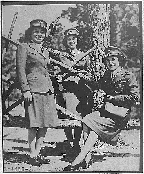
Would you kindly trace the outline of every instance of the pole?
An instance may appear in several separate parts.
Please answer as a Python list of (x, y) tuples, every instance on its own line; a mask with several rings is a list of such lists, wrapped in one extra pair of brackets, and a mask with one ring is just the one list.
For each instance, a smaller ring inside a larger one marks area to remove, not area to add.
[[(17, 20), (18, 13), (17, 11), (14, 15), (11, 25), (10, 30), (8, 34), (8, 39), (11, 39), (12, 34), (16, 20)], [(2, 59), (3, 60), (5, 54), (8, 50), (10, 45), (9, 41), (5, 49), (3, 50)], [(3, 83), (3, 96), (5, 96), (5, 86)], [(5, 101), (3, 98), (3, 108), (6, 109)], [(8, 108), (9, 106), (9, 97), (7, 98), (8, 100)], [(6, 43), (8, 41), (6, 38)]]
[(11, 39), (12, 34), (15, 24), (15, 23), (17, 19), (18, 13), (17, 11), (14, 15), (13, 20), (11, 24), (10, 30), (8, 36), (9, 39)]

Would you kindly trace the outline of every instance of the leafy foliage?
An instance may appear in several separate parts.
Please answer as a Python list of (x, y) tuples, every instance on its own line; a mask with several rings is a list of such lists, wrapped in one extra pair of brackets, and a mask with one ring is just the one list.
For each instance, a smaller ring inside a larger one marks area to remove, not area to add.
[[(3, 55), (2, 68), (2, 81), (3, 91), (8, 90), (8, 89), (13, 82), (15, 81), (16, 77), (16, 53), (15, 48), (14, 46), (9, 44), (7, 52)], [(18, 99), (21, 95), (20, 91), (19, 91), (16, 89), (14, 89), (9, 97), (10, 100), (14, 100)]]
[[(140, 5), (142, 4), (139, 4), (135, 2), (135, 3), (130, 4), (124, 3), (120, 4), (111, 4), (111, 11), (110, 15), (111, 31), (110, 35), (111, 37), (111, 45), (113, 45), (117, 46), (125, 52), (127, 56), (127, 59), (125, 63), (125, 67), (134, 73), (136, 77), (140, 88), (141, 80), (141, 70), (142, 62), (141, 64), (142, 56), (142, 35), (141, 31), (140, 10)], [(131, 115), (135, 117), (140, 116), (140, 108), (136, 107), (132, 107), (132, 111)]]
[(135, 73), (140, 70), (141, 53), (142, 50), (141, 45), (142, 40), (141, 39), (140, 17), (139, 6), (140, 4), (114, 4), (111, 8), (111, 44), (119, 47), (126, 53), (127, 57), (127, 61), (125, 66), (130, 69)]

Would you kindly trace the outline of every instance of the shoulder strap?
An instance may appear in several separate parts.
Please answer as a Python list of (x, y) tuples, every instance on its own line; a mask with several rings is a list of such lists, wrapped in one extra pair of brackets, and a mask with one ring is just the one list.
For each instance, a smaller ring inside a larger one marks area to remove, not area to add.
[(39, 54), (43, 56), (44, 57), (45, 57), (42, 53), (35, 48), (30, 44), (28, 44), (29, 48), (33, 49), (35, 51)]

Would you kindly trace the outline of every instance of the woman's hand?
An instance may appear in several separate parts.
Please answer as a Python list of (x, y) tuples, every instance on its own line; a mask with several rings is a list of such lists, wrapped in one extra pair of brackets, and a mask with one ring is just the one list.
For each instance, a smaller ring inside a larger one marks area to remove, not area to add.
[(23, 93), (24, 99), (29, 102), (32, 101), (32, 95), (30, 91), (27, 91)]
[(61, 72), (61, 71), (60, 67), (56, 66), (52, 67), (54, 68), (54, 75), (56, 75)]
[(61, 75), (57, 75), (57, 80), (58, 82), (62, 82), (62, 76)]
[(115, 98), (114, 97), (110, 95), (105, 96), (107, 97), (107, 100), (111, 100)]

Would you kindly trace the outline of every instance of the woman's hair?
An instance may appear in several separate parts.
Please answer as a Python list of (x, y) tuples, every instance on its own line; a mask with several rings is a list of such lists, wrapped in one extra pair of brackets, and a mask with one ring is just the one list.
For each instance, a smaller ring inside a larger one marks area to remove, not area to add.
[[(32, 27), (28, 28), (25, 32), (25, 42), (31, 42), (31, 37), (32, 31), (36, 28), (40, 28), (42, 27)], [(44, 31), (46, 35), (46, 31), (48, 31), (44, 28), (42, 28)]]

